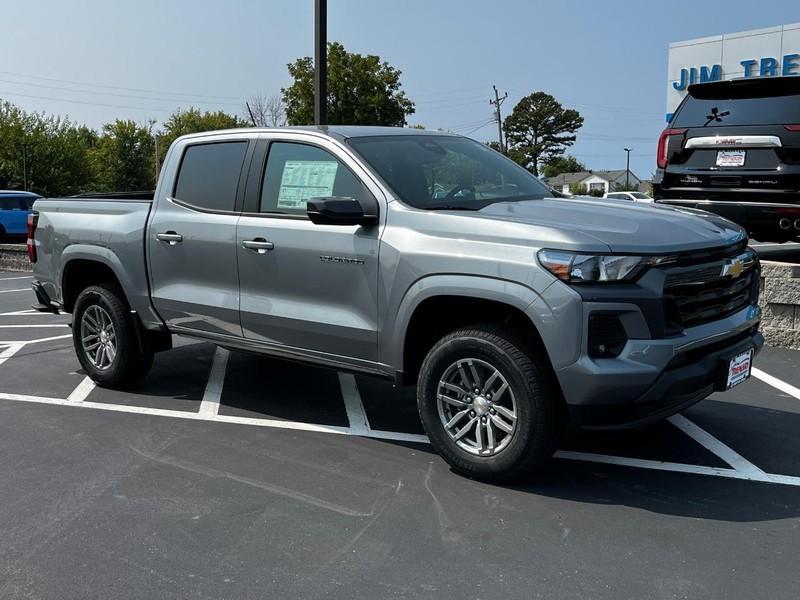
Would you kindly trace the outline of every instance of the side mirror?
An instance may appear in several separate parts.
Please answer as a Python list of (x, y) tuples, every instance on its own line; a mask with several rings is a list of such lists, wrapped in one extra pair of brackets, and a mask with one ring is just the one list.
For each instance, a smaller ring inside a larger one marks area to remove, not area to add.
[(307, 213), (310, 220), (316, 224), (341, 225), (361, 225), (368, 226), (378, 224), (377, 202), (371, 196), (368, 201), (360, 201), (351, 197), (340, 197), (332, 196), (310, 198), (307, 202)]

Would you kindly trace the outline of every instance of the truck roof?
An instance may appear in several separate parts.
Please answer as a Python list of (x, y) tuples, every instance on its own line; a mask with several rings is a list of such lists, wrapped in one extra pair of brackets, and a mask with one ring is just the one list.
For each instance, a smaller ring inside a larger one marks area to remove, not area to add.
[(10, 196), (17, 197), (33, 197), (37, 198), (41, 197), (40, 195), (35, 193), (26, 191), (6, 190), (0, 190), (0, 197), (6, 197)]
[(455, 136), (455, 134), (436, 130), (430, 130), (401, 127), (371, 126), (337, 125), (323, 126), (308, 125), (302, 126), (238, 128), (197, 133), (181, 136), (188, 138), (213, 134), (226, 134), (240, 132), (263, 132), (286, 131), (299, 131), (316, 133), (341, 140), (358, 137), (417, 135), (440, 135)]

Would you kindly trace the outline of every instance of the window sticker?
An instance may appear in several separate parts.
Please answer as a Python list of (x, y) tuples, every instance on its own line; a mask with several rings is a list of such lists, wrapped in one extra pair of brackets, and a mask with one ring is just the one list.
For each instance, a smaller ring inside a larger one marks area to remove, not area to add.
[(314, 161), (288, 160), (284, 165), (278, 197), (277, 207), (284, 209), (299, 209), (304, 210), (308, 199), (316, 197), (332, 196), (334, 184), (339, 165), (337, 161)]

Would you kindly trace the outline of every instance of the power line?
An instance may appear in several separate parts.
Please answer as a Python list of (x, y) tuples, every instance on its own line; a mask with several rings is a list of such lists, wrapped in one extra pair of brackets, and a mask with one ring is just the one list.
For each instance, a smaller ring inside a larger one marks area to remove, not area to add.
[(9, 75), (24, 78), (70, 84), (83, 86), (96, 87), (106, 89), (113, 89), (149, 93), (163, 94), (186, 97), (235, 100), (239, 100), (239, 98), (231, 96), (221, 96), (172, 92), (165, 92), (161, 90), (157, 90), (116, 86), (104, 84), (84, 82), (72, 80), (61, 79), (30, 75), (26, 74), (7, 71), (0, 71), (0, 74)]
[(11, 92), (6, 92), (0, 91), (0, 97), (7, 96), (15, 96), (36, 99), (48, 100), (86, 105), (99, 106), (115, 108), (121, 108), (135, 110), (165, 112), (170, 113), (175, 111), (169, 109), (146, 107), (139, 107), (135, 106), (100, 103), (70, 99), (26, 94)]
[[(159, 98), (118, 93), (92, 90), (79, 90), (57, 86), (26, 82), (21, 82), (4, 79), (0, 79), (0, 82), (16, 85), (42, 88), (81, 94), (88, 94), (108, 96), (128, 98), (160, 102), (186, 102), (186, 100), (175, 99), (171, 98)], [(190, 101), (195, 104), (202, 104), (218, 106), (223, 105), (234, 106), (233, 102), (218, 102), (195, 100)]]

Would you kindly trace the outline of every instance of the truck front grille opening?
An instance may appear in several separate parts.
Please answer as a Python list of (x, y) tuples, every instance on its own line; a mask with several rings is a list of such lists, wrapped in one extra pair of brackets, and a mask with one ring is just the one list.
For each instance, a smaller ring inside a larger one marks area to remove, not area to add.
[(748, 306), (752, 301), (754, 285), (758, 285), (758, 268), (752, 268), (738, 277), (722, 276), (720, 264), (701, 266), (688, 273), (667, 276), (664, 289), (665, 301), (665, 314), (668, 330), (674, 331), (700, 325), (724, 318)]

